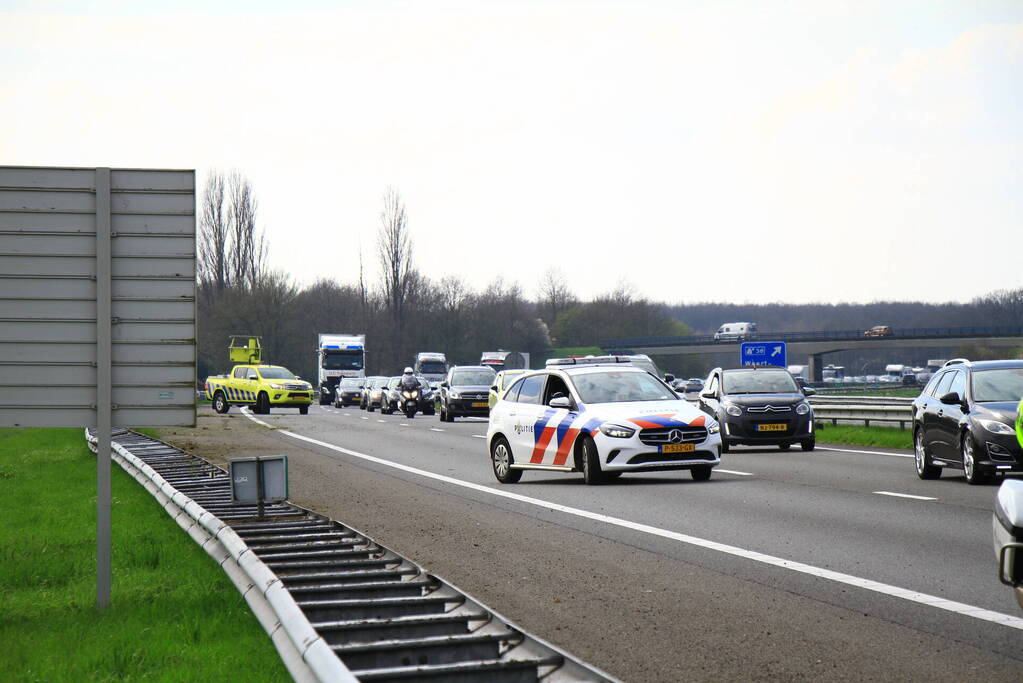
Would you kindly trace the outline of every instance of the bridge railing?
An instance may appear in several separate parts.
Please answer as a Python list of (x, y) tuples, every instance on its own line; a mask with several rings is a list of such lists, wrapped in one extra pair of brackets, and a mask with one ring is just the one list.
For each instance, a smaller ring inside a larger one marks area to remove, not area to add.
[[(823, 331), (799, 332), (759, 332), (759, 339), (767, 341), (848, 341), (868, 339), (922, 339), (945, 338), (953, 339), (984, 336), (989, 337), (1023, 337), (1023, 326), (972, 326), (968, 327), (948, 327), (895, 329), (890, 337), (866, 337), (864, 330)], [(598, 345), (605, 350), (640, 350), (645, 347), (666, 346), (688, 346), (708, 344), (734, 344), (738, 341), (716, 341), (712, 335), (696, 335), (684, 337), (645, 337), (599, 340)]]

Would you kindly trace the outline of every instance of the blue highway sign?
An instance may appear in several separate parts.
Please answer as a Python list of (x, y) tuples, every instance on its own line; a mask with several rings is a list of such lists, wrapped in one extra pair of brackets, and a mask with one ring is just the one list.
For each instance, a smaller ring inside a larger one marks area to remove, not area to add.
[(740, 349), (740, 364), (744, 366), (754, 365), (759, 366), (766, 366), (787, 367), (787, 348), (785, 342), (778, 341), (776, 342), (742, 342)]

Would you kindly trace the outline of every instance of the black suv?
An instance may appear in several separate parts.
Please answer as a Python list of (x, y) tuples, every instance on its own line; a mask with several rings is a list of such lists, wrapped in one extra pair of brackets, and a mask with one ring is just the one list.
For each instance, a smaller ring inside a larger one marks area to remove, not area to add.
[(798, 442), (804, 451), (812, 451), (815, 447), (815, 436), (812, 409), (805, 398), (816, 392), (808, 387), (801, 390), (787, 369), (766, 367), (745, 367), (732, 369), (714, 368), (708, 377), (699, 398), (699, 408), (720, 422), (722, 451), (727, 453), (730, 445), (776, 445), (783, 450)]
[(995, 473), (1023, 472), (1023, 451), (1016, 437), (1014, 426), (1018, 404), (1023, 393), (1023, 360), (983, 361), (972, 362), (962, 359), (949, 360), (931, 379), (913, 403), (913, 426), (916, 472), (921, 479), (939, 478), (942, 467), (963, 469), (967, 483), (979, 484), (990, 480)]
[(452, 422), (456, 416), (489, 416), (489, 391), (495, 380), (496, 374), (493, 369), (485, 366), (457, 366), (450, 369), (446, 378), (440, 385), (440, 421)]

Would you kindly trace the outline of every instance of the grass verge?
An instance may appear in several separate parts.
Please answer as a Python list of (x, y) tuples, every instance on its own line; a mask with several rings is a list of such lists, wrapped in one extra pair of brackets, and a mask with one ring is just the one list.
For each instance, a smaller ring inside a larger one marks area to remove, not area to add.
[(0, 429), (0, 567), (0, 667), (5, 679), (33, 681), (74, 680), (291, 680), (272, 644), (239, 593), (217, 564), (161, 509), (152, 496), (117, 466), (112, 464), (112, 605), (100, 614), (95, 608), (96, 578), (96, 464), (80, 429)]
[(816, 441), (823, 443), (828, 443), (901, 449), (909, 449), (913, 447), (911, 430), (894, 427), (843, 425), (834, 425), (820, 421), (816, 426)]

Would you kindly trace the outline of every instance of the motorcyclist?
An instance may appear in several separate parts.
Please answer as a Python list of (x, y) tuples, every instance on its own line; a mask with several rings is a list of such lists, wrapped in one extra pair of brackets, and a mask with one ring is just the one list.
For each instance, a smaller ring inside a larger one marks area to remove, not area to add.
[(406, 367), (403, 372), (403, 375), (400, 384), (402, 390), (407, 391), (412, 391), (421, 388), (420, 380), (415, 376), (411, 367)]

